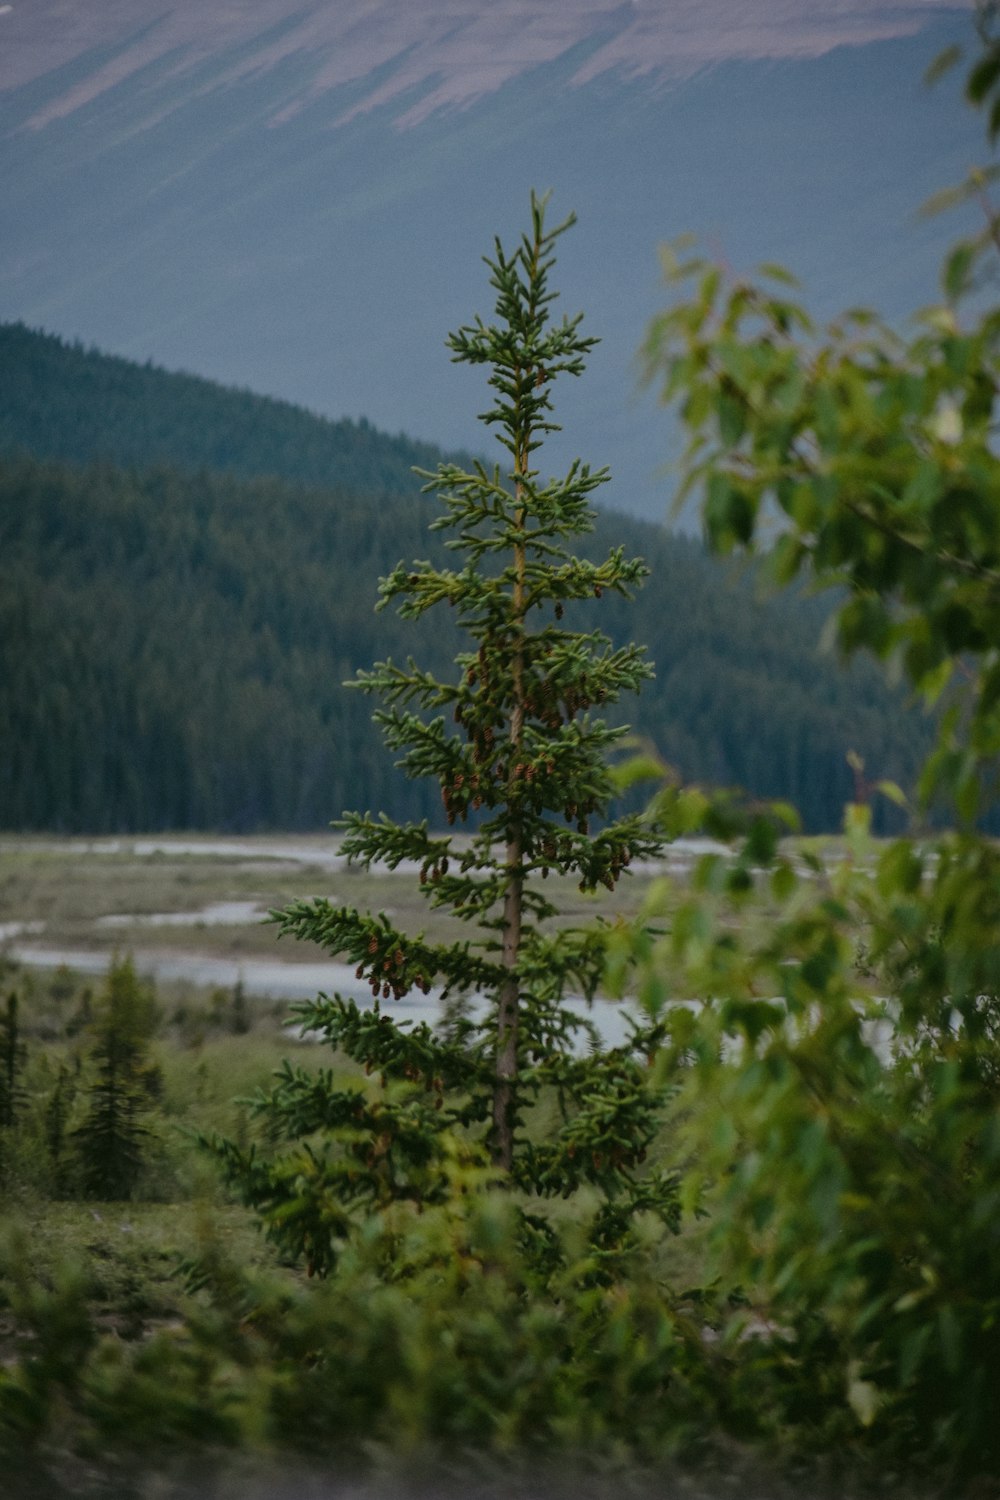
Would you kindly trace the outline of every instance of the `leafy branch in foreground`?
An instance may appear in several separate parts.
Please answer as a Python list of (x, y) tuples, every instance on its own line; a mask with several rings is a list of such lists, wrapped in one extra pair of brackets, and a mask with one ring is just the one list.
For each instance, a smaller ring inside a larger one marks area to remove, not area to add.
[[(841, 590), (834, 618), (840, 647), (890, 660), (915, 692), (945, 708), (918, 790), (919, 804), (947, 808), (961, 831), (876, 845), (869, 837), (870, 808), (861, 801), (848, 809), (846, 849), (829, 866), (817, 855), (796, 859), (776, 846), (707, 857), (663, 936), (622, 939), (622, 976), (633, 962), (648, 1009), (664, 1019), (667, 1058), (687, 1066), (688, 1153), (698, 1166), (684, 1190), (688, 1201), (710, 1203), (720, 1288), (741, 1286), (749, 1301), (723, 1332), (730, 1358), (756, 1383), (758, 1419), (802, 1457), (838, 1453), (850, 1464), (933, 1479), (951, 1493), (973, 1480), (993, 1493), (1000, 1457), (995, 1401), (1000, 1342), (1000, 855), (976, 825), (996, 809), (1000, 716), (1000, 462), (996, 454), (1000, 360), (1000, 308), (983, 301), (985, 257), (996, 252), (994, 212), (983, 236), (945, 258), (942, 304), (923, 311), (906, 337), (860, 310), (819, 331), (773, 268), (759, 280), (729, 281), (706, 261), (666, 257), (679, 300), (650, 327), (646, 358), (690, 430), (686, 487), (702, 490), (707, 538), (717, 550), (761, 550), (779, 581), (801, 574)], [(981, 104), (997, 98), (1000, 80), (996, 6), (982, 8), (984, 51), (970, 75), (969, 94)], [(707, 1002), (698, 1016), (665, 1006), (662, 977), (669, 962)], [(745, 921), (747, 902), (766, 900), (774, 913), (764, 927)]]

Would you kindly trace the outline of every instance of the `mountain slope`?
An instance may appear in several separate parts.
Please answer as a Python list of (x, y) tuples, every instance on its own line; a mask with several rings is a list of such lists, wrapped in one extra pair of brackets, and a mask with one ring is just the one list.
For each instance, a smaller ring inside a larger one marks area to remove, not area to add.
[(284, 402), (221, 386), (204, 379), (131, 362), (15, 324), (0, 324), (0, 365), (5, 375), (0, 414), (0, 454), (29, 453), (76, 464), (103, 458), (121, 466), (165, 464), (189, 471), (204, 469), (246, 476), (274, 475), (310, 484), (328, 484), (357, 490), (413, 493), (415, 467), (434, 469), (443, 456), (435, 446), (377, 432), (365, 421), (331, 421)]
[(266, 67), (246, 35), (214, 33), (201, 52), (143, 51), (150, 26), (175, 6), (118, 6), (118, 29), (97, 28), (92, 49), (0, 93), (0, 184), (6, 211), (0, 246), (0, 316), (287, 399), (333, 416), (363, 415), (385, 430), (420, 433), (447, 447), (481, 446), (475, 419), (485, 395), (452, 367), (442, 346), (445, 334), (484, 307), (481, 256), (498, 230), (509, 239), (524, 223), (530, 186), (554, 189), (553, 213), (579, 212), (580, 226), (562, 242), (557, 280), (567, 312), (586, 311), (586, 330), (602, 338), (585, 379), (561, 395), (558, 415), (567, 430), (547, 451), (558, 472), (588, 435), (587, 460), (614, 471), (603, 503), (661, 519), (670, 495), (659, 466), (671, 455), (672, 432), (651, 401), (636, 398), (636, 349), (661, 297), (655, 247), (680, 231), (696, 230), (738, 270), (762, 260), (786, 261), (801, 275), (821, 312), (870, 301), (896, 316), (934, 295), (936, 262), (954, 227), (914, 221), (918, 205), (930, 192), (961, 175), (980, 152), (979, 126), (946, 87), (928, 95), (919, 79), (938, 47), (970, 30), (965, 17), (946, 16), (921, 33), (785, 61), (730, 61), (672, 81), (607, 69), (581, 84), (607, 40), (629, 26), (632, 7), (595, 8), (601, 28), (556, 55), (527, 60), (497, 91), (423, 115), (407, 130), (400, 123), (427, 102), (429, 77), (396, 94), (395, 63), (316, 86), (317, 56), (304, 47), (286, 47), (288, 28), (315, 6), (279, 4)]

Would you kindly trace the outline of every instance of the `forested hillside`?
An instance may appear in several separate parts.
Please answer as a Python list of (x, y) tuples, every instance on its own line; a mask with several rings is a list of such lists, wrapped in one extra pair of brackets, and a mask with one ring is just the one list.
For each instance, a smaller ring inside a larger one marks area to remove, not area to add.
[(442, 453), (432, 445), (375, 431), (366, 421), (331, 421), (282, 401), (224, 387), (202, 378), (127, 361), (14, 323), (0, 324), (0, 368), (5, 372), (0, 409), (0, 454), (30, 453), (79, 464), (102, 458), (130, 467), (163, 462), (190, 471), (205, 469), (250, 477), (279, 474), (287, 479), (348, 489), (384, 489), (412, 493), (412, 467), (434, 468)]
[[(324, 422), (296, 409), (74, 348), (9, 327), (2, 354), (6, 374), (0, 469), (0, 717), (7, 742), (0, 766), (0, 827), (68, 832), (195, 827), (238, 830), (319, 827), (351, 806), (436, 818), (440, 810), (423, 786), (400, 779), (370, 722), (371, 704), (342, 683), (377, 658), (414, 656), (443, 671), (457, 644), (439, 626), (423, 632), (374, 609), (378, 578), (403, 558), (433, 555), (438, 544), (426, 528), (435, 510), (408, 468), (437, 458), (433, 450), (362, 427)], [(685, 777), (795, 800), (811, 829), (836, 828), (851, 787), (846, 751), (862, 753), (872, 774), (908, 781), (927, 743), (926, 723), (887, 692), (873, 668), (840, 669), (817, 649), (825, 611), (820, 601), (756, 600), (753, 586), (706, 558), (698, 544), (620, 515), (603, 514), (593, 538), (595, 552), (621, 542), (647, 559), (652, 574), (633, 606), (605, 599), (602, 624), (614, 640), (646, 643), (658, 677), (625, 713)], [(324, 487), (291, 482), (318, 473), (327, 461)], [(260, 467), (258, 479), (209, 471)]]
[[(34, 0), (0, 13), (3, 240), (0, 250), (0, 318), (53, 328), (132, 359), (157, 361), (337, 415), (348, 413), (455, 448), (476, 445), (478, 403), (441, 351), (445, 331), (481, 305), (479, 259), (497, 227), (519, 211), (529, 183), (554, 186), (557, 211), (578, 213), (581, 235), (567, 249), (565, 310), (582, 310), (603, 343), (584, 380), (560, 395), (566, 434), (546, 440), (552, 472), (564, 472), (582, 430), (615, 477), (607, 502), (658, 523), (664, 510), (657, 475), (669, 438), (652, 402), (636, 400), (634, 355), (658, 295), (657, 243), (687, 230), (710, 232), (736, 269), (768, 261), (793, 262), (821, 317), (860, 302), (898, 317), (933, 294), (936, 261), (951, 235), (941, 220), (912, 222), (921, 201), (964, 172), (978, 145), (975, 123), (953, 109), (949, 90), (921, 91), (918, 80), (935, 54), (969, 30), (966, 0), (868, 0), (853, 5), (785, 0), (757, 51), (755, 24), (719, 25), (712, 6), (561, 4), (544, 23), (518, 0), (496, 0), (488, 25), (471, 20), (486, 0), (393, 5), (387, 0), (274, 0), (217, 6), (155, 0), (72, 6), (69, 27), (57, 0)], [(98, 33), (109, 41), (91, 51), (82, 40)]]

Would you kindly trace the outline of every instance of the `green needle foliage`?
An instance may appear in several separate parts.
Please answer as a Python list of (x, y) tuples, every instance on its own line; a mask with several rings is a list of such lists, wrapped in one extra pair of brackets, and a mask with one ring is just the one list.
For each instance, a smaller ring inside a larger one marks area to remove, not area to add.
[[(506, 457), (492, 469), (444, 464), (426, 480), (444, 508), (432, 528), (445, 533), (456, 567), (402, 562), (381, 584), (381, 603), (415, 624), (433, 610), (453, 612), (468, 643), (446, 681), (414, 663), (380, 662), (353, 685), (383, 700), (374, 716), (405, 774), (437, 780), (448, 829), (468, 824), (462, 836), (365, 814), (345, 818), (344, 852), (361, 866), (412, 864), (427, 902), (469, 925), (469, 938), (442, 942), (396, 929), (388, 917), (311, 900), (277, 913), (283, 930), (349, 960), (373, 990), (370, 1011), (343, 997), (322, 997), (302, 1010), (303, 1025), (380, 1079), (377, 1087), (290, 1067), (256, 1107), (283, 1150), (269, 1157), (217, 1143), (230, 1175), (282, 1243), (323, 1273), (335, 1265), (338, 1245), (364, 1213), (402, 1199), (418, 1204), (445, 1201), (472, 1171), (537, 1198), (565, 1197), (587, 1184), (596, 1191), (595, 1236), (605, 1250), (627, 1235), (631, 1211), (642, 1206), (671, 1221), (676, 1209), (673, 1177), (643, 1166), (660, 1118), (664, 1090), (653, 1086), (647, 1060), (657, 1033), (637, 1030), (627, 1046), (603, 1052), (595, 1027), (566, 1003), (570, 994), (593, 999), (606, 961), (604, 929), (560, 930), (545, 879), (570, 874), (584, 891), (614, 887), (631, 861), (659, 850), (661, 840), (638, 815), (606, 819), (615, 784), (606, 758), (624, 733), (597, 713), (652, 675), (641, 647), (614, 649), (598, 630), (582, 633), (563, 622), (564, 609), (612, 592), (628, 598), (647, 570), (615, 548), (602, 562), (581, 560), (567, 545), (594, 525), (589, 497), (608, 475), (575, 461), (564, 478), (543, 480), (534, 455), (553, 427), (551, 391), (558, 376), (579, 376), (593, 342), (580, 333), (580, 317), (552, 321), (549, 282), (557, 239), (573, 221), (547, 229), (544, 201), (532, 196), (530, 230), (509, 254), (498, 241), (490, 265), (496, 321), (463, 327), (448, 340), (455, 361), (487, 367), (493, 400), (481, 420), (494, 429)], [(447, 1036), (396, 1020), (393, 1003), (438, 990), (452, 1017)], [(525, 1218), (547, 1244), (546, 1222)]]
[(25, 1098), (23, 1076), (27, 1052), (21, 1037), (21, 1028), (19, 1018), (19, 999), (16, 992), (10, 992), (4, 1007), (0, 1008), (0, 1184), (5, 1181), (9, 1173), (13, 1153), (11, 1148), (18, 1126)]
[[(148, 1044), (155, 1025), (155, 1002), (138, 977), (130, 956), (113, 963), (94, 1030), (92, 1057), (97, 1076), (88, 1092), (88, 1112), (73, 1134), (79, 1165), (80, 1182), (87, 1196), (109, 1200), (132, 1198), (147, 1162), (152, 1135), (147, 1119), (152, 1095), (156, 1087), (156, 1074), (148, 1059)], [(58, 1077), (48, 1124), (55, 1170), (60, 1173), (67, 1086), (65, 1073)]]
[(0, 1128), (12, 1129), (15, 1125), (23, 1098), (22, 1076), (26, 1055), (26, 1049), (22, 1040), (19, 1019), (19, 1000), (16, 991), (8, 995), (6, 1005), (0, 1013)]

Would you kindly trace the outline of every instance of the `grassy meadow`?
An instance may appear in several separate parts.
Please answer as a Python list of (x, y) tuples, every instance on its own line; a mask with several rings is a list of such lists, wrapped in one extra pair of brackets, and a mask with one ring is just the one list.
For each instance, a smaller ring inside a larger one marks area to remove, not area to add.
[[(297, 1038), (292, 1001), (231, 986), (199, 986), (177, 979), (153, 981), (149, 971), (166, 955), (194, 955), (248, 966), (262, 960), (292, 965), (323, 959), (320, 949), (279, 937), (265, 913), (290, 901), (315, 896), (388, 913), (403, 926), (443, 933), (447, 919), (428, 906), (412, 873), (350, 869), (340, 862), (330, 835), (215, 840), (205, 837), (98, 840), (3, 836), (0, 848), (0, 997), (18, 997), (19, 1104), (2, 1163), (7, 1248), (0, 1269), (0, 1348), (13, 1337), (11, 1277), (28, 1274), (50, 1282), (69, 1264), (80, 1268), (97, 1321), (129, 1336), (181, 1316), (189, 1298), (180, 1269), (210, 1240), (222, 1238), (239, 1261), (274, 1259), (249, 1213), (225, 1199), (211, 1163), (195, 1145), (196, 1132), (215, 1132), (246, 1142), (256, 1129), (248, 1102), (290, 1055), (308, 1068), (329, 1064), (325, 1050)], [(153, 1010), (147, 1060), (154, 1081), (146, 1117), (145, 1167), (127, 1203), (96, 1200), (56, 1173), (51, 1159), (52, 1101), (60, 1075), (73, 1078), (64, 1135), (68, 1139), (81, 1123), (94, 1073), (93, 1030), (107, 978), (54, 962), (58, 952), (85, 956), (96, 965), (129, 953)], [(613, 896), (582, 896), (568, 879), (549, 882), (565, 923), (634, 916), (664, 871), (641, 872), (622, 882)], [(679, 849), (667, 868), (680, 894), (696, 851)], [(47, 968), (30, 961), (40, 948), (54, 960)]]

